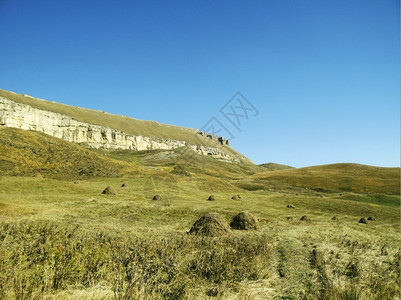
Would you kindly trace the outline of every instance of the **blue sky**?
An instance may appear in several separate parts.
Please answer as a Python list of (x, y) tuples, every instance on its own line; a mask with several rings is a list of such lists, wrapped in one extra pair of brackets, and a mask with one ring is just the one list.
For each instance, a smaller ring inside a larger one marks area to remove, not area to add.
[[(352, 162), (382, 166), (400, 166), (400, 17), (399, 0), (298, 1), (283, 0), (271, 1), (55, 1), (0, 0), (0, 34), (2, 41), (0, 48), (0, 88), (59, 102), (187, 127), (200, 128), (214, 116), (234, 135), (231, 145), (257, 163), (274, 162), (292, 165), (297, 167), (342, 162)], [(239, 131), (220, 113), (220, 109), (239, 90), (259, 112), (257, 116), (244, 119)]]

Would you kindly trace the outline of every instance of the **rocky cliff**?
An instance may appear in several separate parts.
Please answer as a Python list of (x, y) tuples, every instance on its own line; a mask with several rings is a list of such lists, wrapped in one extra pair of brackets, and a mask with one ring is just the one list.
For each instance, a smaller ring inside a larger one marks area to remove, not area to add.
[[(67, 115), (39, 109), (35, 108), (31, 106), (8, 99), (4, 97), (0, 97), (0, 125), (27, 130), (34, 130), (68, 141), (94, 148), (113, 149), (127, 149), (137, 151), (144, 150), (167, 149), (172, 149), (182, 147), (186, 147), (194, 151), (198, 154), (207, 155), (220, 160), (231, 162), (238, 162), (246, 157), (238, 155), (226, 150), (224, 147), (228, 147), (228, 141), (221, 137), (218, 137), (201, 132), (197, 135), (199, 138), (199, 143), (190, 143), (186, 141), (136, 135), (129, 134), (120, 130), (112, 128), (112, 124), (108, 127), (78, 121)], [(213, 140), (217, 146), (204, 145), (203, 139)]]

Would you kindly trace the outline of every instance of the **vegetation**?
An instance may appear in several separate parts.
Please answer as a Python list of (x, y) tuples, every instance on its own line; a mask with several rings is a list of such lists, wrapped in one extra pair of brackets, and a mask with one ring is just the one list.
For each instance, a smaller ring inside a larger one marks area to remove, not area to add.
[[(196, 155), (185, 149), (132, 152), (91, 150), (34, 132), (0, 127), (0, 284), (0, 299), (207, 299), (347, 299), (398, 299), (400, 291), (400, 230), (399, 168), (381, 168), (351, 164), (342, 164), (296, 169), (272, 170), (246, 162), (231, 164)], [(230, 234), (220, 234), (211, 237), (200, 234), (188, 234), (195, 222), (205, 215), (219, 215), (218, 224), (230, 224), (241, 211), (241, 216), (254, 216), (258, 221), (257, 230), (228, 230)], [(101, 194), (108, 187), (114, 188), (115, 194)], [(159, 202), (152, 200), (155, 195), (161, 195)], [(300, 221), (302, 216), (308, 216), (309, 222)], [(359, 223), (360, 218), (366, 218), (366, 224)], [(242, 195), (236, 200), (232, 199), (233, 195)], [(214, 201), (207, 200), (210, 195), (214, 196)]]
[(275, 185), (277, 184), (310, 189), (322, 192), (346, 192), (390, 194), (400, 194), (400, 183), (399, 179), (400, 173), (400, 168), (389, 168), (377, 167), (355, 164), (344, 164), (337, 164), (318, 166), (296, 169), (281, 170), (274, 172), (267, 172), (255, 175), (249, 182), (261, 184), (262, 183)]

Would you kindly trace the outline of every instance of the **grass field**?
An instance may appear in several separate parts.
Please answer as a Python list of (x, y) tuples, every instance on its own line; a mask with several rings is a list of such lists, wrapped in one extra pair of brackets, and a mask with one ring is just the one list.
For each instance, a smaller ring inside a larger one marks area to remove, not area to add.
[[(184, 149), (134, 152), (122, 151), (109, 152), (91, 150), (37, 133), (0, 128), (0, 289), (0, 299), (339, 299), (400, 299), (400, 221), (399, 168), (381, 168), (349, 164), (340, 164), (299, 169), (274, 166), (274, 170), (244, 162), (240, 165), (220, 162), (208, 157), (197, 156)], [(214, 237), (195, 236), (187, 234), (193, 223), (205, 213), (217, 212), (229, 223), (235, 215), (246, 210), (259, 219), (260, 231), (244, 231), (232, 230), (230, 234)], [(117, 195), (101, 195), (106, 186), (113, 187)], [(365, 224), (357, 223), (361, 217), (376, 219)], [(151, 200), (156, 193), (164, 198), (160, 201)], [(304, 214), (310, 218), (310, 222), (299, 221)], [(206, 200), (211, 193), (217, 198), (214, 202)], [(241, 194), (241, 199), (232, 201), (231, 196)]]

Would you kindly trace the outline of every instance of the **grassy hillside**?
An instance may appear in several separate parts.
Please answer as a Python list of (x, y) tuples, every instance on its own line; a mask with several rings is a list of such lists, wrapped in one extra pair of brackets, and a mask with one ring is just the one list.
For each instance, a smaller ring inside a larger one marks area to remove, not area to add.
[(295, 168), (290, 166), (281, 164), (269, 162), (270, 163), (266, 163), (259, 165), (269, 170), (274, 171), (279, 170), (290, 169)]
[(238, 164), (224, 162), (212, 158), (208, 156), (198, 155), (190, 149), (183, 147), (172, 150), (156, 150), (134, 151), (125, 150), (115, 151), (93, 150), (114, 159), (122, 161), (150, 167), (155, 167), (179, 176), (190, 176), (209, 175), (213, 177), (226, 179), (241, 178), (263, 171), (265, 169), (248, 161), (243, 161)]
[(137, 169), (136, 165), (129, 165), (125, 163), (113, 160), (77, 145), (33, 131), (26, 131), (18, 129), (4, 127), (0, 127), (0, 170), (2, 175), (34, 176), (40, 174), (46, 177), (64, 179), (99, 177), (111, 177), (120, 176), (128, 171)]
[(228, 146), (224, 146), (207, 138), (201, 136), (192, 129), (159, 123), (154, 121), (147, 121), (139, 120), (124, 116), (110, 114), (105, 112), (83, 108), (71, 106), (59, 103), (33, 98), (29, 96), (18, 94), (0, 89), (0, 96), (14, 101), (20, 103), (28, 105), (39, 109), (67, 115), (78, 121), (109, 127), (123, 131), (130, 134), (169, 139), (186, 141), (193, 144), (198, 144), (220, 148), (233, 154), (240, 154)]
[(348, 192), (369, 193), (400, 194), (400, 168), (386, 168), (355, 164), (344, 164), (337, 164), (317, 166), (295, 169), (282, 170), (254, 175), (251, 179), (247, 179), (250, 183), (262, 185), (269, 187), (292, 186), (290, 187), (306, 188), (323, 192)]

